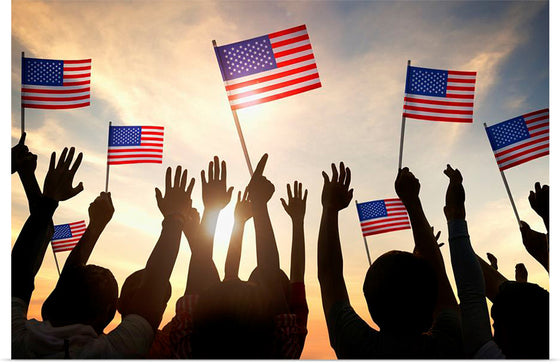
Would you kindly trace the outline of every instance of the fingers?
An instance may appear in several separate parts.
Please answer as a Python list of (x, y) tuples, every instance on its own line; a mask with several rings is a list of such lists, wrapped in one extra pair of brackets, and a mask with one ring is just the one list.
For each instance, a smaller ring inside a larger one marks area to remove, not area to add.
[(176, 187), (180, 186), (181, 182), (181, 166), (177, 166), (176, 169), (174, 179), (174, 183), (172, 187), (176, 188)]
[(205, 176), (205, 172), (203, 169), (201, 172), (201, 180), (203, 185), (206, 185), (207, 183), (207, 181)]
[(227, 162), (223, 161), (221, 163), (222, 173), (221, 171), (221, 176), (220, 180), (221, 180), (225, 183), (227, 176), (227, 170), (226, 163)]
[(26, 136), (26, 132), (23, 132), (20, 137), (19, 141), (18, 142), (19, 145), (24, 145), (25, 143)]
[(332, 174), (332, 178), (331, 182), (337, 182), (338, 178), (338, 172), (334, 163), (331, 164)]
[(208, 180), (209, 182), (214, 180), (215, 177), (213, 171), (214, 173), (214, 165), (213, 161), (210, 161), (208, 167)]
[(340, 171), (339, 182), (344, 182), (344, 181), (346, 177), (346, 170), (343, 162), (340, 162), (340, 166), (339, 167)]
[(303, 202), (306, 203), (308, 192), (307, 188), (304, 193)]
[(289, 210), (289, 208), (286, 202), (283, 198), (280, 198), (283, 208), (287, 211)]
[(535, 185), (535, 193), (538, 194), (540, 192), (541, 188), (541, 186), (539, 182), (536, 182)]
[(83, 191), (84, 187), (82, 182), (80, 182), (76, 187), (72, 189), (70, 198), (71, 198), (75, 196), (79, 193)]
[(233, 185), (232, 187), (230, 187), (227, 191), (227, 196), (228, 204), (231, 199), (232, 194), (234, 189)]
[(435, 235), (435, 240), (437, 241), (439, 238), (441, 234), (441, 231), (437, 231), (439, 232)]
[[(294, 199), (293, 198), (291, 190), (290, 184), (287, 184), (287, 189), (288, 199), (290, 200)], [(295, 190), (295, 185), (294, 183), (294, 192)]]
[[(76, 173), (78, 169), (81, 164), (83, 158), (83, 154), (81, 153), (79, 153), (76, 159), (76, 160), (70, 170), (73, 176)], [(71, 162), (71, 159), (70, 160)]]
[(49, 171), (51, 171), (55, 169), (56, 153), (57, 152), (52, 152), (49, 164)]
[(324, 180), (324, 184), (327, 184), (329, 182), (329, 178), (326, 172), (322, 171), (322, 175)]
[(155, 190), (155, 194), (157, 203), (160, 204), (161, 200), (162, 202), (163, 197), (161, 192), (156, 186)]
[(238, 204), (242, 201), (241, 198), (241, 191), (238, 191), (237, 204)]
[(453, 170), (449, 164), (447, 164), (447, 166), (445, 170), (444, 169), (443, 173), (450, 178), (452, 177), (453, 171)]
[(244, 201), (248, 201), (248, 196), (249, 192), (248, 187), (246, 187), (243, 194), (243, 199)]
[(166, 169), (165, 184), (165, 190), (167, 191), (171, 189), (171, 175), (172, 171), (171, 167), (169, 167)]
[(268, 154), (265, 153), (261, 158), (257, 165), (257, 166), (253, 174), (253, 178), (255, 176), (262, 176), (263, 174), (264, 169), (266, 165), (268, 157)]
[(68, 148), (65, 147), (62, 152), (60, 157), (56, 166), (56, 170), (57, 169), (63, 168), (65, 159), (68, 152)]
[(348, 188), (350, 184), (351, 180), (351, 171), (347, 166), (346, 168), (346, 178), (344, 182), (344, 183), (345, 188)]
[[(190, 199), (190, 197), (195, 184), (195, 178), (191, 178), (190, 182), (187, 188), (187, 191), (186, 191)], [(186, 173), (186, 170), (185, 171)]]
[(186, 186), (188, 170), (186, 169), (185, 169), (181, 177), (181, 181), (180, 186), (181, 190), (185, 190)]

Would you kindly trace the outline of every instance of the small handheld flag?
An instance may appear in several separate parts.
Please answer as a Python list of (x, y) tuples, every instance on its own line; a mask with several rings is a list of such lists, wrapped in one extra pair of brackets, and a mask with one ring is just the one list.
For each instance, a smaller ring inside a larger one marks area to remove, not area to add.
[(409, 66), (407, 70), (403, 111), (403, 117), (424, 120), (446, 122), (454, 122), (473, 123), (473, 110), (476, 76), (476, 72), (443, 70)]
[(250, 39), (217, 47), (215, 50), (231, 108), (235, 110), (279, 99), (321, 87), (319, 76), (307, 30), (305, 24), (296, 27), (287, 29)]
[(378, 200), (362, 203), (356, 203), (363, 236), (378, 234), (405, 229), (410, 229), (410, 224), (407, 211), (400, 199), (396, 198)]
[(162, 163), (163, 152), (164, 126), (109, 126), (108, 156), (108, 165), (142, 163)]
[(91, 67), (91, 59), (77, 60), (58, 60), (31, 58), (22, 57), (22, 82), (21, 94), (22, 108), (53, 109), (67, 109), (84, 107), (90, 105), (90, 89)]
[(75, 247), (86, 230), (86, 225), (84, 220), (81, 221), (59, 225), (54, 225), (54, 233), (52, 237), (51, 242), (52, 248), (55, 253), (59, 252), (72, 250)]
[(549, 154), (549, 109), (546, 108), (519, 116), (490, 126), (485, 128), (500, 171), (502, 171), (529, 161)]

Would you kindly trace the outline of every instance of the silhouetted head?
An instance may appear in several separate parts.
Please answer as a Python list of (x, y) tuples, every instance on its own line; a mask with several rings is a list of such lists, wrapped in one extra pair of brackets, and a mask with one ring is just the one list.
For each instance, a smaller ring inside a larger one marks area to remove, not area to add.
[(44, 303), (42, 307), (42, 314), (43, 320), (49, 320), (53, 326), (57, 327), (80, 323), (80, 324), (91, 325), (99, 335), (115, 316), (118, 294), (118, 284), (110, 270), (94, 265), (85, 265), (87, 266), (71, 267), (63, 270), (55, 288)]
[(549, 293), (537, 284), (508, 281), (501, 285), (492, 306), (491, 313), (494, 323), (494, 340), (508, 359), (549, 359)]
[(364, 282), (363, 289), (371, 317), (379, 327), (382, 332), (393, 332), (397, 334), (417, 334), (428, 331), (431, 326), (438, 293), (437, 279), (434, 271), (426, 261), (410, 253), (401, 251), (391, 251), (382, 255), (370, 266)]
[(271, 358), (273, 350), (273, 331), (274, 323), (272, 315), (268, 314), (268, 301), (264, 292), (256, 283), (237, 280), (232, 280), (218, 283), (201, 294), (193, 314), (193, 327), (192, 346), (193, 358), (209, 358), (222, 359)]
[[(141, 269), (133, 273), (127, 277), (122, 286), (117, 308), (122, 317), (127, 316), (130, 312), (130, 307), (135, 295), (137, 290), (140, 286), (144, 277), (145, 269)], [(171, 284), (167, 281), (166, 293), (164, 299), (163, 304), (166, 304), (170, 297), (172, 292)]]
[[(255, 283), (259, 285), (265, 284), (263, 275), (262, 268), (256, 267), (251, 273), (248, 281)], [(280, 281), (280, 284), (287, 298), (289, 294), (290, 281), (286, 274), (280, 268), (278, 271), (278, 277)]]

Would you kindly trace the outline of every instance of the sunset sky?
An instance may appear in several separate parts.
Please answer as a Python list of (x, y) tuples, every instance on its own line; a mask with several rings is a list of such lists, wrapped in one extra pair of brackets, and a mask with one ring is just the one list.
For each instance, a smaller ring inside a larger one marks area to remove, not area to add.
[[(63, 111), (26, 109), (27, 145), (39, 158), (36, 174), (42, 187), (50, 153), (72, 145), (85, 156), (74, 182), (84, 182), (85, 191), (60, 205), (54, 217), (55, 225), (88, 219), (87, 207), (105, 186), (108, 122), (118, 125), (161, 125), (166, 128), (163, 164), (111, 166), (109, 186), (116, 211), (88, 262), (110, 268), (120, 285), (129, 274), (143, 267), (158, 237), (162, 218), (155, 201), (154, 187), (163, 188), (166, 166), (183, 165), (196, 180), (192, 203), (202, 213), (200, 173), (215, 154), (228, 163), (228, 186), (235, 186), (234, 196), (247, 185), (249, 177), (211, 41), (224, 45), (303, 24), (307, 27), (323, 87), (302, 94), (238, 111), (253, 167), (264, 152), (269, 154), (265, 175), (277, 187), (269, 206), (283, 269), (289, 274), (292, 225), (279, 200), (286, 197), (286, 184), (298, 179), (309, 192), (305, 222), (307, 298), (310, 310), (307, 339), (302, 359), (335, 359), (329, 344), (317, 277), (317, 240), (321, 211), (322, 170), (330, 171), (330, 163), (343, 161), (352, 171), (354, 198), (359, 202), (396, 197), (393, 186), (397, 170), (402, 109), (407, 59), (415, 66), (477, 72), (473, 124), (459, 124), (406, 120), (403, 162), (420, 179), (422, 205), (431, 224), (441, 231), (442, 250), (449, 278), (453, 280), (443, 207), (448, 178), (442, 173), (447, 163), (462, 171), (466, 193), (467, 218), (473, 248), (483, 258), (490, 251), (498, 258), (500, 273), (513, 280), (515, 264), (522, 262), (528, 268), (529, 280), (549, 289), (548, 274), (524, 249), (513, 211), (482, 124), (492, 124), (549, 106), (549, 2), (434, 2), (304, 1), (300, 2), (208, 1), (11, 1), (11, 146), (19, 141), (20, 125), (21, 51), (28, 57), (56, 59), (92, 59), (91, 107)], [(361, 289), (368, 263), (354, 201), (340, 213), (340, 229), (346, 282), (353, 307), (373, 327)], [(549, 157), (544, 157), (505, 171), (521, 219), (529, 223), (534, 230), (545, 232), (544, 225), (526, 199), (536, 180), (549, 185)], [(40, 306), (56, 284), (57, 274), (53, 254), (49, 248), (37, 277), (28, 317), (40, 319)], [(367, 238), (372, 260), (392, 249), (412, 251), (413, 241), (410, 229)], [(190, 251), (184, 238), (171, 280), (173, 291), (161, 326), (174, 316), (175, 301), (184, 293)], [(26, 198), (17, 174), (11, 176), (11, 238), (12, 246), (28, 214)], [(233, 221), (234, 200), (220, 214), (214, 248), (214, 260), (221, 276)], [(246, 280), (256, 264), (253, 220), (246, 225), (240, 275)], [(59, 253), (57, 257), (61, 265), (69, 253)], [(117, 314), (109, 328), (121, 322)]]

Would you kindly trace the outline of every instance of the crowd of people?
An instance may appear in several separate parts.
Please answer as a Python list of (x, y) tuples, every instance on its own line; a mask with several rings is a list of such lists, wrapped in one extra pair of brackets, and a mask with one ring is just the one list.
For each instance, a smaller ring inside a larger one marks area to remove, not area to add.
[[(28, 200), (29, 215), (12, 249), (12, 358), (133, 358), (296, 359), (301, 356), (307, 334), (308, 307), (304, 282), (305, 270), (305, 244), (304, 221), (308, 194), (299, 181), (287, 185), (287, 199), (282, 199), (282, 205), (292, 221), (292, 248), (289, 277), (280, 267), (279, 255), (267, 205), (276, 188), (264, 175), (268, 154), (261, 158), (244, 192), (238, 192), (234, 213), (234, 221), (222, 280), (213, 261), (214, 234), (220, 212), (231, 200), (234, 187), (227, 187), (227, 164), (216, 156), (201, 173), (202, 215), (191, 205), (195, 181), (182, 166), (166, 169), (164, 190), (155, 189), (156, 203), (162, 215), (161, 233), (143, 269), (131, 273), (119, 289), (117, 281), (109, 269), (88, 263), (88, 259), (114, 212), (111, 193), (103, 192), (90, 204), (87, 229), (66, 260), (55, 288), (44, 302), (41, 311), (42, 321), (27, 318), (27, 313), (35, 279), (54, 231), (52, 218), (60, 202), (71, 199), (84, 189), (81, 182), (74, 187), (74, 177), (82, 161), (82, 154), (65, 147), (59, 156), (53, 151), (42, 189), (35, 176), (37, 157), (26, 147), (24, 134), (12, 150), (12, 173), (18, 173)], [(549, 293), (529, 280), (524, 264), (516, 265), (516, 281), (509, 281), (499, 272), (496, 257), (488, 252), (489, 264), (473, 251), (467, 228), (463, 179), (460, 171), (448, 165), (443, 172), (449, 179), (443, 210), (448, 222), (450, 254), (458, 301), (449, 282), (437, 235), (425, 216), (420, 198), (420, 182), (407, 167), (400, 169), (395, 181), (395, 191), (407, 209), (413, 233), (414, 248), (413, 252), (389, 251), (371, 263), (364, 280), (363, 291), (371, 317), (380, 330), (373, 329), (352, 309), (344, 278), (338, 215), (352, 201), (351, 170), (341, 162), (339, 166), (331, 165), (331, 177), (323, 171), (322, 212), (317, 246), (318, 278), (330, 343), (338, 358), (481, 358), (549, 358)], [(548, 271), (549, 188), (538, 183), (528, 197), (531, 206), (544, 222), (548, 233), (535, 232), (525, 221), (521, 223), (520, 232), (527, 251)], [(176, 261), (182, 235), (187, 239), (191, 252), (185, 291), (175, 304), (175, 316), (160, 329), (163, 314), (171, 295), (170, 277)], [(255, 231), (257, 265), (246, 282), (238, 277), (245, 224), (252, 218)], [(123, 320), (112, 331), (104, 332), (118, 310)], [(486, 299), (491, 301), (492, 330)]]

